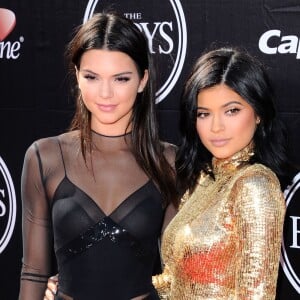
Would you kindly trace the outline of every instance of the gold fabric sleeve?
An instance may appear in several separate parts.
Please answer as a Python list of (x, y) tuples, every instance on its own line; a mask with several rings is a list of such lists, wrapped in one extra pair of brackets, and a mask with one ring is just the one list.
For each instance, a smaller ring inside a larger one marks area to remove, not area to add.
[(242, 176), (236, 183), (233, 188), (231, 197), (236, 199), (235, 203), (234, 214), (236, 217), (236, 224), (237, 232), (241, 233), (239, 244), (240, 256), (239, 262), (240, 266), (236, 270), (235, 277), (237, 281), (236, 290), (236, 299), (275, 299), (276, 291), (276, 285), (278, 272), (280, 252), (285, 206), (276, 181), (271, 175), (267, 176), (266, 172), (257, 169), (251, 176)]

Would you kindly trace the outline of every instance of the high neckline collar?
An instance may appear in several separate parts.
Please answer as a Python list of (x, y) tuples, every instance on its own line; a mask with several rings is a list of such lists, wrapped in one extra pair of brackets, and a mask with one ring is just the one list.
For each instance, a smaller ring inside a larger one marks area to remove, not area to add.
[(91, 139), (92, 139), (93, 147), (94, 150), (103, 151), (109, 151), (107, 152), (118, 151), (123, 150), (131, 148), (132, 144), (132, 132), (129, 132), (121, 135), (117, 135), (111, 136), (102, 134), (92, 130), (92, 134)]
[(131, 131), (129, 132), (125, 132), (124, 134), (116, 135), (107, 135), (94, 131), (96, 130), (91, 130), (91, 132), (97, 136), (98, 136), (106, 138), (117, 138), (124, 137), (130, 135), (131, 135), (132, 132)]
[(213, 173), (217, 176), (219, 174), (230, 173), (246, 163), (247, 163), (254, 154), (254, 147), (253, 143), (250, 143), (250, 144), (229, 158), (223, 159), (218, 159), (214, 157), (212, 160)]

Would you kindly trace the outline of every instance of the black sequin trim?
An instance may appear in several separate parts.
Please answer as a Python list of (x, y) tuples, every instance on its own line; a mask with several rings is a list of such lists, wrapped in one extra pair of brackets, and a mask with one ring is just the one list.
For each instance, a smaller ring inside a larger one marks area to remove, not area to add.
[(84, 233), (79, 236), (70, 242), (65, 246), (56, 251), (57, 256), (61, 258), (61, 263), (63, 263), (69, 258), (71, 258), (85, 251), (96, 244), (103, 240), (103, 239), (108, 238), (114, 243), (122, 244), (130, 247), (134, 251), (136, 256), (141, 258), (149, 255), (142, 246), (140, 242), (127, 231), (116, 223), (109, 217), (105, 217), (100, 221), (90, 228)]

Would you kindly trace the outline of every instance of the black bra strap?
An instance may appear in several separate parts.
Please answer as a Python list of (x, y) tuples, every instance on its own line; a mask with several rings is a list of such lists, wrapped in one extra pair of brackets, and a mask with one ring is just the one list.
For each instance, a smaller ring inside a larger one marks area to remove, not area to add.
[(62, 150), (60, 142), (58, 137), (57, 136), (57, 140), (60, 150), (61, 156), (64, 169), (65, 175), (66, 177), (66, 169), (64, 159)]

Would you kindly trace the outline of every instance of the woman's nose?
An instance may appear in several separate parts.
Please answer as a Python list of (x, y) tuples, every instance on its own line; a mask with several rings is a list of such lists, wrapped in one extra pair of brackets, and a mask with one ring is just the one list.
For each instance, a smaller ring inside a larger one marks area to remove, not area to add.
[(113, 87), (112, 87), (110, 82), (105, 81), (101, 81), (99, 89), (99, 95), (103, 98), (109, 98), (113, 96)]
[(218, 115), (214, 115), (216, 116), (213, 116), (211, 126), (211, 131), (214, 132), (218, 132), (225, 129), (224, 123), (222, 117)]

